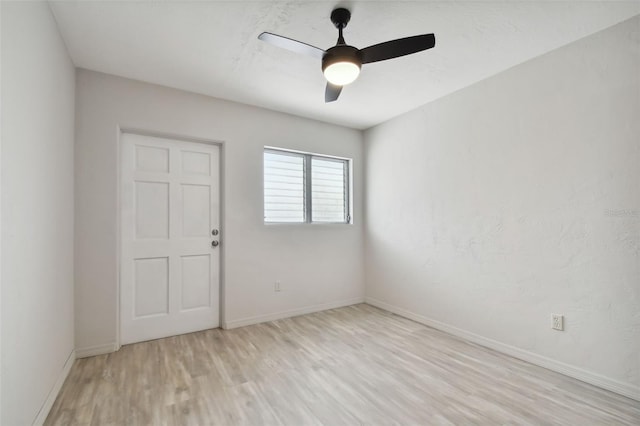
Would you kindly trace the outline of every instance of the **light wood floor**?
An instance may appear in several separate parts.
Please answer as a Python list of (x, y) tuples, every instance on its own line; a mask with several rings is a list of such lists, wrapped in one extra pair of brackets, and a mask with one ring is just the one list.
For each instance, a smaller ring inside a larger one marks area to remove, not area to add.
[(278, 425), (407, 424), (435, 425), (462, 424), (534, 424), (593, 425), (640, 424), (640, 403), (458, 339), (435, 330), (367, 305), (358, 305), (226, 331), (217, 329), (126, 346), (117, 353), (77, 360), (46, 421), (46, 425), (90, 424), (103, 425), (209, 425), (248, 425), (271, 424)]

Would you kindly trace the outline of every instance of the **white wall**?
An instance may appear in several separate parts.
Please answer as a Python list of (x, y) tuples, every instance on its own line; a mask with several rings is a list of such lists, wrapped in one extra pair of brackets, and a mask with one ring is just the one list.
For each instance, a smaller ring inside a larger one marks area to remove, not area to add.
[[(76, 159), (76, 345), (81, 355), (110, 350), (116, 340), (117, 297), (118, 201), (118, 127), (142, 129), (162, 133), (224, 142), (224, 225), (221, 231), (221, 239), (224, 250), (224, 284), (226, 291), (223, 320), (231, 327), (329, 306), (348, 304), (363, 300), (362, 151), (362, 134), (358, 131), (199, 95), (84, 70), (77, 71)], [(262, 153), (265, 145), (275, 146), (353, 158), (355, 207), (353, 225), (263, 225)], [(273, 291), (275, 280), (281, 280), (284, 291), (277, 293)]]
[[(367, 300), (433, 325), (638, 398), (640, 397), (640, 20), (635, 18), (535, 59), (371, 129), (365, 133), (366, 189), (366, 266)], [(561, 332), (550, 330), (550, 313), (565, 314), (566, 330)]]
[[(2, 59), (0, 56), (0, 422), (2, 419), (2, 386), (3, 374), (1, 366), (3, 357), (2, 352), (2, 273), (2, 246), (1, 242), (2, 228), (2, 196), (1, 198), (2, 190), (2, 157), (1, 153), (2, 149), (2, 122), (3, 118), (2, 111), (2, 101), (1, 97), (2, 91)], [(1, 43), (2, 45), (2, 11), (3, 9), (0, 4), (0, 55), (2, 50)]]
[(2, 402), (0, 423), (4, 425), (24, 425), (33, 423), (45, 402), (51, 403), (62, 376), (64, 367), (74, 348), (73, 297), (73, 176), (74, 100), (74, 70), (47, 3), (2, 3), (2, 299)]

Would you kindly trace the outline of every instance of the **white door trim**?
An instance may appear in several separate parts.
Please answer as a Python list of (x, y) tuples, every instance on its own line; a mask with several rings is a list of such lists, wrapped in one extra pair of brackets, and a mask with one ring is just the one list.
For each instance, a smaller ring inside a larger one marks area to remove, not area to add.
[[(115, 351), (119, 350), (121, 346), (121, 303), (120, 299), (121, 293), (121, 250), (122, 238), (121, 233), (122, 227), (120, 210), (121, 206), (122, 140), (123, 134), (129, 134), (170, 139), (181, 141), (199, 143), (217, 146), (220, 152), (219, 159), (220, 205), (220, 229), (224, 232), (226, 225), (225, 203), (226, 197), (225, 173), (226, 155), (226, 142), (222, 140), (209, 139), (187, 135), (119, 125), (117, 129), (116, 166), (116, 243), (117, 275), (116, 292), (116, 307), (115, 316), (116, 332)], [(219, 322), (221, 326), (226, 323), (226, 303), (225, 278), (226, 264), (225, 245), (223, 241), (219, 246), (220, 252), (219, 285)]]

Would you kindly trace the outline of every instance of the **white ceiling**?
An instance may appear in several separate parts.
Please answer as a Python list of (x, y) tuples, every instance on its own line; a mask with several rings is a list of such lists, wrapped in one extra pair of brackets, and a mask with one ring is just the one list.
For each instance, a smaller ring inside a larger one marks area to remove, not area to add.
[[(640, 13), (640, 1), (615, 2), (575, 1), (438, 1), (156, 1), (52, 1), (51, 6), (74, 63), (79, 67), (122, 76), (361, 129), (372, 126), (544, 53), (608, 27)], [(353, 13), (345, 34), (346, 42), (360, 48), (392, 39), (424, 33), (436, 33), (436, 47), (428, 51), (389, 61), (365, 65), (358, 80), (345, 88), (338, 102), (324, 104), (324, 81), (319, 61), (272, 46), (256, 39), (262, 31), (269, 31), (326, 49), (336, 43), (337, 33), (328, 17), (335, 6), (348, 7)]]

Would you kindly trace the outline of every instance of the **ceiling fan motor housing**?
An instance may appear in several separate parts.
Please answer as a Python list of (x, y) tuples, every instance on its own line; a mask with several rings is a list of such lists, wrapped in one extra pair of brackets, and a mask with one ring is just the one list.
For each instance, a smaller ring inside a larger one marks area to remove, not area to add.
[(348, 45), (338, 45), (328, 49), (325, 53), (322, 60), (322, 71), (324, 72), (326, 68), (333, 64), (340, 62), (351, 62), (361, 68), (362, 62), (362, 58), (359, 49)]

